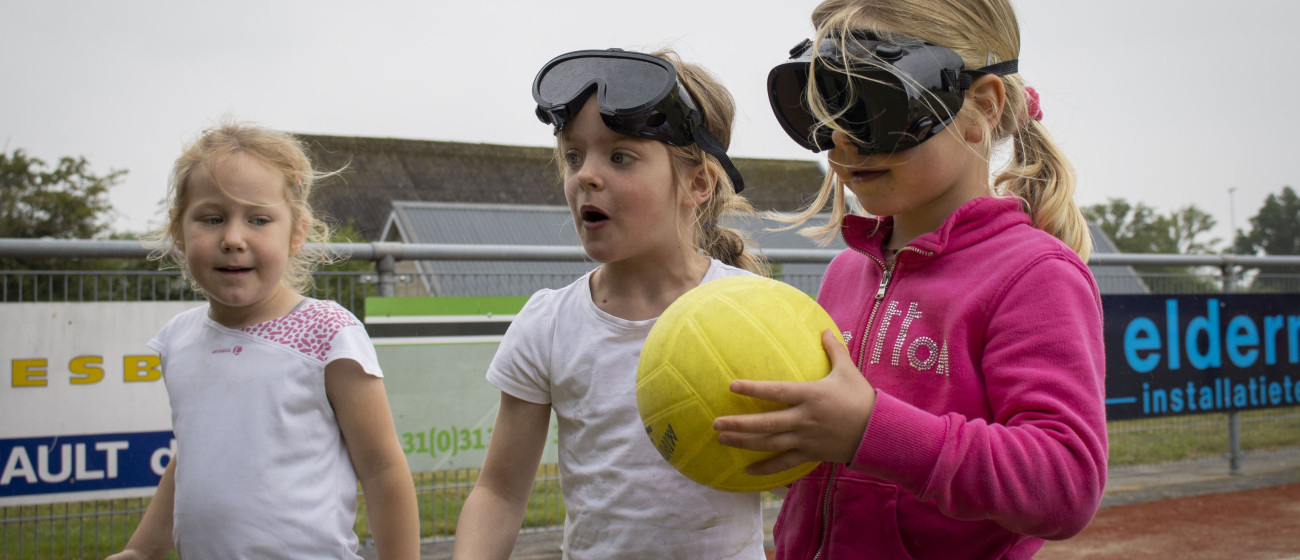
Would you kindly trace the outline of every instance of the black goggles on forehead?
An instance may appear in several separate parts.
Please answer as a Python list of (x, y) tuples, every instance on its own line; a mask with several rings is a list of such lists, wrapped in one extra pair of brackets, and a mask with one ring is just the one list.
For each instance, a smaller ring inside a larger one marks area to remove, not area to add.
[(552, 124), (557, 134), (575, 117), (593, 93), (599, 105), (602, 120), (609, 129), (625, 135), (656, 140), (679, 147), (695, 144), (718, 160), (731, 180), (737, 193), (744, 189), (743, 179), (718, 139), (703, 126), (701, 114), (685, 87), (678, 82), (675, 66), (671, 62), (651, 55), (614, 49), (575, 51), (558, 56), (544, 65), (535, 78), (532, 89), (533, 97), (537, 104), (536, 114), (543, 123)]
[(847, 37), (828, 35), (815, 44), (807, 38), (790, 51), (790, 59), (772, 69), (768, 78), (769, 99), (776, 118), (790, 137), (801, 146), (815, 152), (832, 149), (831, 129), (809, 110), (807, 90), (812, 79), (820, 99), (836, 125), (849, 133), (861, 155), (890, 153), (907, 149), (920, 144), (945, 129), (963, 105), (964, 95), (976, 77), (985, 74), (1005, 75), (1017, 73), (1017, 60), (1006, 61), (966, 72), (962, 58), (950, 49), (907, 37), (893, 36), (886, 41), (872, 32), (858, 31)]

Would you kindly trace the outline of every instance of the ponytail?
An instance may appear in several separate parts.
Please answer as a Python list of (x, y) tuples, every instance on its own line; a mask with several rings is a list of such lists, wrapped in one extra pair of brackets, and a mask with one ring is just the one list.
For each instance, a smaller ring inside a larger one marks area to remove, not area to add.
[[(740, 230), (719, 225), (719, 220), (723, 214), (755, 215), (754, 209), (745, 197), (736, 193), (734, 184), (717, 159), (695, 144), (687, 146), (667, 146), (673, 162), (674, 178), (686, 177), (693, 169), (703, 166), (705, 174), (714, 179), (714, 188), (708, 200), (696, 208), (693, 225), (695, 246), (705, 254), (728, 265), (766, 276), (768, 272), (765, 260), (747, 248), (756, 245)], [(715, 77), (701, 66), (683, 61), (671, 50), (660, 50), (651, 54), (673, 63), (677, 70), (678, 79), (687, 89), (701, 113), (701, 125), (716, 137), (725, 149), (729, 147), (735, 111), (734, 99)]]
[(754, 210), (747, 200), (740, 196), (734, 194), (734, 190), (724, 174), (710, 199), (697, 209), (696, 244), (703, 253), (728, 265), (747, 270), (756, 274), (767, 276), (768, 270), (765, 259), (746, 249), (753, 242), (740, 230), (720, 225), (717, 221), (722, 213), (755, 215)]
[(1086, 221), (1075, 200), (1076, 177), (1073, 168), (1044, 126), (1034, 117), (1041, 117), (1041, 112), (1028, 101), (1031, 95), (1018, 76), (1002, 78), (1007, 87), (1007, 104), (994, 139), (1005, 136), (999, 132), (1010, 130), (1014, 141), (1011, 162), (994, 179), (995, 192), (1020, 199), (1024, 204), (1036, 227), (1058, 238), (1074, 251), (1086, 262), (1091, 252), (1092, 244)]

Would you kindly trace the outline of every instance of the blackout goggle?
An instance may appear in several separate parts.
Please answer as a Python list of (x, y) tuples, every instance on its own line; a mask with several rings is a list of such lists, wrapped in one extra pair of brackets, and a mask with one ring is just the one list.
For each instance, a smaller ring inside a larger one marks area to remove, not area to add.
[(614, 49), (576, 51), (558, 56), (543, 66), (534, 80), (532, 92), (537, 105), (536, 114), (543, 123), (552, 124), (557, 134), (576, 116), (593, 92), (599, 105), (601, 118), (609, 129), (625, 135), (656, 140), (680, 147), (695, 144), (718, 160), (731, 180), (737, 193), (744, 189), (743, 179), (727, 155), (719, 140), (702, 125), (702, 117), (686, 88), (678, 82), (675, 66), (671, 62), (651, 55)]
[(1010, 60), (966, 72), (962, 58), (950, 49), (907, 37), (893, 36), (887, 41), (870, 32), (859, 31), (844, 39), (833, 35), (823, 38), (815, 50), (813, 41), (806, 39), (790, 51), (790, 59), (772, 69), (768, 78), (769, 99), (777, 119), (790, 137), (800, 145), (814, 152), (832, 149), (831, 128), (818, 120), (809, 110), (807, 98), (810, 76), (822, 101), (837, 126), (848, 132), (862, 155), (889, 153), (913, 147), (941, 132), (952, 120), (964, 102), (964, 95), (975, 78), (983, 74), (1009, 75), (1017, 72), (1017, 60)]

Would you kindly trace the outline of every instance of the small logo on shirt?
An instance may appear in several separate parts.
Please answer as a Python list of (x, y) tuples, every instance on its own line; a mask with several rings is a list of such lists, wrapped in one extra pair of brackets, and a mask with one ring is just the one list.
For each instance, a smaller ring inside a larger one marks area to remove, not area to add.
[(243, 349), (241, 345), (237, 345), (232, 348), (221, 348), (212, 350), (211, 353), (214, 354), (231, 353), (237, 356), (241, 353)]

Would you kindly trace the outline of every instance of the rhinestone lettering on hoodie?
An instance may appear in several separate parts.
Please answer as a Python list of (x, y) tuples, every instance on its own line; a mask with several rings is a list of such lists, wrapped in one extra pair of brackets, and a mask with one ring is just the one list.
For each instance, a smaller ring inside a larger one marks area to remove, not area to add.
[(890, 365), (902, 366), (902, 358), (906, 355), (908, 366), (919, 371), (933, 371), (939, 375), (949, 376), (949, 352), (946, 340), (938, 341), (929, 336), (919, 336), (908, 342), (910, 330), (916, 320), (922, 318), (923, 314), (917, 302), (910, 302), (906, 312), (902, 311), (899, 301), (891, 300), (886, 307), (877, 330), (872, 346), (870, 364), (879, 364), (886, 349), (886, 343), (895, 317), (904, 317), (898, 326), (898, 332), (892, 341)]

